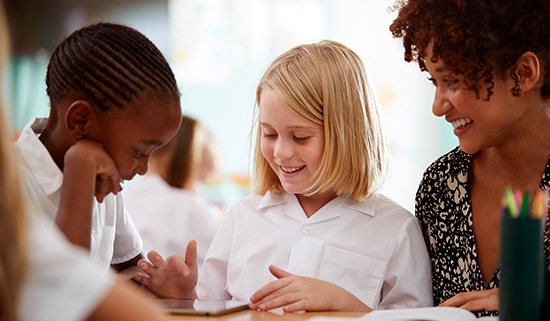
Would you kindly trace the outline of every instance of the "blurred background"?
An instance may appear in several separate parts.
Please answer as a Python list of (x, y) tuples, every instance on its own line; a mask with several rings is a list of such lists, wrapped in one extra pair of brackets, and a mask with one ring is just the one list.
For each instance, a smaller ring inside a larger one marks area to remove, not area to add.
[(97, 21), (108, 21), (126, 24), (142, 32), (158, 46), (172, 66), (181, 92), (183, 113), (199, 120), (213, 133), (219, 145), (221, 156), (217, 172), (206, 181), (202, 192), (204, 196), (224, 210), (249, 193), (249, 175), (251, 167), (250, 137), (256, 86), (263, 73), (274, 58), (295, 45), (329, 39), (341, 42), (359, 54), (366, 65), (377, 92), (392, 150), (392, 160), (390, 176), (382, 192), (413, 213), (416, 190), (426, 167), (438, 157), (457, 145), (458, 141), (452, 133), (452, 126), (432, 115), (431, 111), (434, 89), (417, 65), (404, 63), (402, 46), (398, 40), (392, 38), (388, 28), (396, 14), (390, 10), (395, 0), (3, 0), (10, 23), (12, 43), (12, 58), (7, 69), (4, 93), (7, 112), (16, 134), (34, 117), (48, 117), (49, 104), (45, 90), (45, 75), (49, 57), (58, 42), (77, 28)]

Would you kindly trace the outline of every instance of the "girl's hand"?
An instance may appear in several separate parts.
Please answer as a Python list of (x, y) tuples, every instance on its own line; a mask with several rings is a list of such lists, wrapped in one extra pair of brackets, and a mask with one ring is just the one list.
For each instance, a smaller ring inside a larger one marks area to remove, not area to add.
[(462, 308), (473, 312), (484, 311), (499, 311), (499, 293), (500, 293), (498, 288), (494, 288), (487, 290), (481, 291), (463, 292), (456, 295), (448, 299), (439, 305), (442, 306), (449, 306)]
[(196, 241), (193, 240), (189, 242), (186, 250), (185, 261), (180, 255), (174, 255), (167, 258), (166, 261), (155, 251), (149, 252), (147, 256), (150, 262), (143, 260), (138, 261), (138, 267), (146, 274), (140, 273), (134, 274), (133, 280), (141, 284), (149, 291), (158, 297), (175, 299), (194, 298), (194, 288), (197, 282), (198, 270), (196, 260)]
[(250, 309), (269, 310), (282, 307), (284, 312), (309, 311), (324, 311), (331, 310), (348, 311), (369, 312), (373, 310), (371, 309), (350, 293), (337, 285), (321, 280), (312, 278), (296, 276), (276, 267), (272, 265), (268, 269), (278, 280), (269, 283), (252, 295), (251, 299)]
[(100, 203), (110, 193), (118, 193), (121, 188), (119, 184), (120, 176), (114, 162), (104, 149), (102, 145), (87, 139), (82, 139), (70, 147), (65, 154), (63, 162), (63, 181), (59, 206), (56, 218), (56, 223), (71, 243), (90, 249), (91, 218), (93, 210), (93, 195)]
[(91, 172), (90, 174), (94, 175), (95, 179), (95, 194), (97, 201), (101, 203), (107, 195), (111, 193), (116, 194), (122, 189), (120, 182), (120, 178), (118, 170), (113, 160), (107, 153), (101, 144), (87, 139), (82, 139), (69, 148), (64, 159), (64, 168), (72, 166), (81, 169), (80, 175), (86, 175), (86, 170)]

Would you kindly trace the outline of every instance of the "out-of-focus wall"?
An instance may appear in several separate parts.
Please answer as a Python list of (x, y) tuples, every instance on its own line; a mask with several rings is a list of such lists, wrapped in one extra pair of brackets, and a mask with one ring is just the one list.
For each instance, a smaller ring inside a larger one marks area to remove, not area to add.
[(381, 103), (385, 125), (390, 141), (393, 158), (390, 176), (382, 192), (410, 210), (414, 211), (414, 196), (423, 171), (435, 158), (458, 144), (448, 123), (431, 115), (433, 88), (415, 64), (408, 64), (403, 61), (403, 50), (398, 40), (392, 38), (388, 28), (396, 13), (389, 10), (394, 0), (46, 0), (4, 0), (13, 25), (18, 29), (14, 34), (14, 55), (7, 76), (7, 101), (15, 126), (20, 129), (35, 116), (47, 116), (49, 110), (44, 81), (47, 60), (56, 43), (65, 35), (83, 25), (102, 20), (124, 23), (138, 29), (152, 40), (167, 57), (174, 69), (182, 95), (182, 106), (184, 113), (197, 118), (213, 132), (220, 146), (222, 155), (220, 172), (205, 185), (204, 195), (226, 208), (248, 193), (247, 177), (251, 166), (249, 144), (256, 86), (263, 72), (275, 57), (296, 45), (326, 39), (339, 41), (356, 51), (364, 60)]

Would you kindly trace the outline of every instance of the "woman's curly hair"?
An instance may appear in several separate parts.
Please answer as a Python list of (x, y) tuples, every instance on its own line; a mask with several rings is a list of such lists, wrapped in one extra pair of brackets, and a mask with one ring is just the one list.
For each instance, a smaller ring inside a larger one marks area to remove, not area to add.
[(511, 92), (515, 97), (521, 94), (518, 79), (516, 61), (523, 53), (530, 51), (536, 54), (539, 58), (543, 80), (541, 95), (544, 100), (550, 101), (550, 0), (413, 0), (405, 1), (397, 0), (392, 9), (400, 11), (390, 27), (393, 37), (402, 38), (405, 51), (406, 62), (417, 61), (421, 70), (426, 71), (425, 57), (428, 45), (433, 41), (432, 61), (435, 62), (440, 59), (451, 72), (465, 75), (467, 88), (475, 91), (480, 96), (481, 83), (485, 83), (487, 87), (486, 101), (493, 93), (493, 75), (504, 76), (506, 71), (510, 69), (510, 76), (517, 82)]

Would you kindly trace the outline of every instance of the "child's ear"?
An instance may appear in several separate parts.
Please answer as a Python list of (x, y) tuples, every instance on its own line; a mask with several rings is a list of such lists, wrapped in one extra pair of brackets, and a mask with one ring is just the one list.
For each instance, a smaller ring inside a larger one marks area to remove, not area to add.
[(87, 101), (81, 100), (77, 100), (70, 105), (68, 109), (65, 117), (65, 121), (66, 127), (71, 137), (76, 140), (80, 140), (84, 138), (90, 129), (91, 125), (91, 121), (95, 118), (95, 111), (93, 107)]
[(528, 51), (521, 55), (518, 59), (516, 64), (517, 68), (515, 72), (518, 77), (519, 86), (523, 92), (527, 92), (535, 86), (541, 77), (540, 67), (540, 63), (538, 58), (536, 54), (532, 52)]

